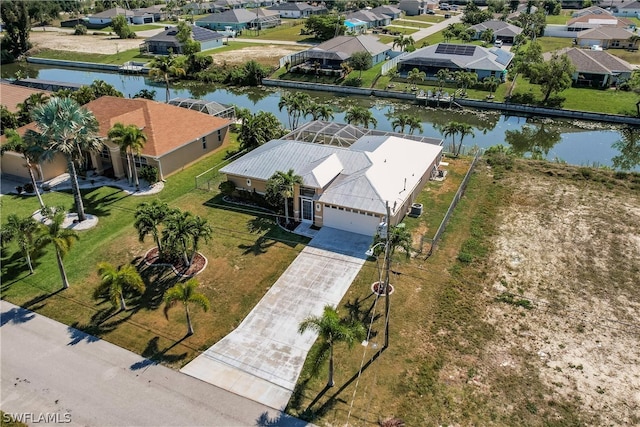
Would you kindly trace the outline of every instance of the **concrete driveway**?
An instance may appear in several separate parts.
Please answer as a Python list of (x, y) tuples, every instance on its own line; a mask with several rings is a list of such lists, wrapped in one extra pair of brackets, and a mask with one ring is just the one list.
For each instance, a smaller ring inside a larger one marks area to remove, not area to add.
[(301, 336), (298, 332), (298, 326), (302, 320), (310, 315), (321, 315), (325, 305), (337, 306), (361, 268), (366, 258), (364, 254), (372, 242), (371, 237), (323, 227), (292, 263), (238, 327), (232, 332), (184, 367), (181, 372), (276, 409), (284, 409), (290, 399), (307, 354), (317, 337), (316, 333), (308, 332)]

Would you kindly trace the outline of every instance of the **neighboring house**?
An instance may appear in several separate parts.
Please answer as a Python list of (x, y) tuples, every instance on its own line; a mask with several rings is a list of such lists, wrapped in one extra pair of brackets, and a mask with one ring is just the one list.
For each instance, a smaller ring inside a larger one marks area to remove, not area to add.
[(317, 62), (320, 64), (320, 68), (324, 70), (340, 70), (343, 62), (348, 61), (355, 52), (368, 52), (372, 58), (372, 64), (375, 65), (386, 59), (392, 50), (390, 46), (379, 42), (377, 38), (373, 36), (363, 35), (351, 36), (347, 35), (333, 38), (305, 51), (299, 52), (291, 55), (291, 67), (303, 64), (310, 67)]
[(392, 18), (386, 15), (381, 14), (377, 14), (371, 11), (365, 10), (360, 10), (346, 15), (346, 19), (352, 20), (356, 19), (363, 22), (366, 22), (368, 28), (381, 27), (388, 26), (391, 22)]
[(346, 28), (346, 35), (354, 35), (365, 34), (368, 28), (368, 24), (366, 22), (356, 19), (345, 19), (344, 24)]
[(613, 13), (603, 8), (596, 6), (592, 6), (585, 8), (581, 9), (572, 13), (572, 17), (575, 18), (579, 17), (592, 15), (609, 16), (613, 16)]
[(624, 3), (620, 6), (617, 7), (617, 11), (614, 14), (617, 16), (628, 17), (632, 18), (640, 16), (640, 1), (633, 1), (626, 4)]
[(567, 24), (567, 31), (572, 32), (578, 32), (594, 28), (608, 27), (635, 28), (635, 24), (630, 20), (623, 18), (619, 18), (612, 15), (592, 14), (588, 14), (571, 19)]
[(583, 31), (577, 34), (576, 40), (579, 46), (588, 47), (597, 45), (603, 48), (617, 48), (633, 50), (638, 49), (638, 40), (634, 33), (626, 29), (617, 27), (603, 27)]
[(382, 5), (371, 9), (371, 12), (380, 15), (384, 15), (389, 16), (392, 20), (397, 19), (402, 17), (403, 11), (396, 7), (388, 5)]
[(120, 15), (124, 15), (127, 19), (128, 22), (131, 22), (133, 15), (133, 11), (129, 10), (119, 7), (114, 8), (110, 9), (91, 15), (87, 17), (89, 24), (98, 25), (109, 25), (116, 16)]
[[(355, 126), (316, 121), (307, 124), (282, 139), (270, 141), (220, 169), (239, 191), (254, 191), (263, 195), (266, 190), (266, 182), (275, 172), (293, 170), (295, 174), (301, 176), (303, 183), (295, 186), (293, 201), (293, 215), (296, 220), (320, 227), (325, 226), (370, 236), (375, 234), (380, 223), (386, 220), (386, 208), (388, 204), (391, 213), (390, 224), (397, 225), (402, 220), (429, 179), (435, 175), (442, 155), (441, 139), (412, 137), (396, 133), (362, 129)], [(318, 136), (318, 132), (323, 133), (319, 139), (326, 140), (340, 133), (357, 135), (348, 147), (309, 142)]]
[(116, 16), (122, 15), (126, 18), (128, 23), (133, 24), (147, 24), (167, 19), (167, 12), (164, 10), (167, 5), (155, 5), (150, 7), (130, 10), (119, 7), (112, 8), (96, 14), (88, 16), (88, 21), (90, 25), (109, 25)]
[[(511, 12), (507, 15), (507, 20), (512, 21), (519, 17), (521, 15), (529, 13), (530, 14), (535, 14), (538, 9), (536, 6), (527, 3), (525, 4), (519, 4), (515, 11)], [(499, 20), (502, 16), (501, 12), (497, 14), (494, 14), (494, 18)]]
[(434, 0), (400, 0), (398, 4), (397, 3), (397, 8), (403, 11), (408, 16), (412, 16), (421, 15), (427, 13), (427, 10), (435, 10), (439, 4)]
[(433, 79), (440, 69), (447, 69), (452, 72), (459, 71), (475, 72), (480, 80), (490, 76), (499, 77), (504, 83), (507, 73), (507, 68), (515, 55), (500, 48), (492, 48), (488, 49), (481, 46), (466, 44), (453, 44), (441, 43), (419, 49), (401, 58), (398, 62), (398, 71), (401, 76), (406, 76), (412, 69), (416, 68), (426, 73), (427, 78)]
[[(566, 48), (556, 52), (560, 54), (566, 54), (572, 63), (576, 68), (573, 78), (574, 84), (578, 86), (586, 86), (602, 88), (609, 87), (618, 83), (629, 79), (635, 67), (627, 62), (602, 50), (595, 50), (575, 48)], [(551, 53), (544, 54), (545, 60), (550, 59)]]
[(0, 92), (1, 96), (0, 103), (6, 107), (11, 112), (15, 113), (19, 110), (18, 105), (22, 103), (30, 96), (34, 94), (41, 93), (47, 95), (51, 95), (53, 92), (45, 90), (36, 89), (23, 86), (17, 84), (13, 84), (9, 81), (0, 81)]
[(244, 9), (250, 7), (255, 4), (247, 0), (216, 0), (215, 5), (223, 10)]
[(182, 7), (182, 11), (186, 14), (191, 15), (196, 15), (207, 14), (224, 11), (225, 7), (217, 5), (212, 2), (201, 2), (203, 3), (195, 2), (191, 2), (186, 4)]
[(247, 10), (245, 9), (235, 9), (219, 13), (215, 13), (202, 18), (194, 22), (198, 26), (208, 28), (212, 30), (225, 30), (227, 26), (236, 31), (241, 31), (245, 29), (258, 29), (271, 28), (281, 24), (281, 19), (278, 12), (264, 9)]
[(491, 20), (478, 24), (469, 27), (475, 31), (474, 39), (481, 39), (483, 33), (489, 29), (493, 31), (494, 38), (493, 41), (500, 40), (505, 43), (512, 44), (514, 41), (516, 36), (522, 32), (522, 28), (506, 22), (498, 20)]
[(308, 3), (298, 2), (288, 2), (274, 5), (267, 8), (269, 10), (278, 12), (281, 18), (303, 18), (315, 15), (327, 14), (329, 10), (324, 6), (313, 6)]
[(233, 105), (221, 104), (213, 101), (185, 98), (174, 98), (169, 100), (168, 104), (201, 112), (213, 116), (228, 119), (235, 119), (235, 108)]
[[(141, 51), (148, 53), (162, 55), (167, 55), (170, 53), (179, 54), (183, 53), (182, 45), (177, 39), (178, 27), (169, 27), (164, 31), (151, 37), (146, 39), (144, 43), (141, 47)], [(201, 51), (217, 48), (223, 46), (224, 35), (206, 28), (192, 25), (192, 39), (200, 43)]]
[[(132, 99), (104, 96), (83, 106), (94, 114), (99, 124), (99, 136), (103, 138), (104, 146), (102, 152), (87, 155), (84, 167), (99, 174), (119, 178), (126, 177), (126, 159), (122, 156), (118, 147), (107, 139), (107, 134), (114, 124), (119, 122), (125, 125), (135, 125), (142, 129), (148, 138), (140, 157), (136, 156), (136, 166), (152, 165), (158, 168), (160, 179), (179, 171), (214, 151), (228, 140), (228, 129), (231, 121), (195, 111), (141, 98)], [(39, 179), (47, 180), (66, 171), (66, 163), (58, 155), (54, 161), (61, 167), (52, 174), (42, 174)], [(19, 165), (13, 167), (10, 172), (3, 168), (3, 173), (23, 172), (18, 176), (27, 177), (26, 171), (20, 171)], [(28, 129), (37, 130), (34, 122), (17, 130), (22, 134)], [(44, 169), (50, 166), (46, 163), (41, 163)]]

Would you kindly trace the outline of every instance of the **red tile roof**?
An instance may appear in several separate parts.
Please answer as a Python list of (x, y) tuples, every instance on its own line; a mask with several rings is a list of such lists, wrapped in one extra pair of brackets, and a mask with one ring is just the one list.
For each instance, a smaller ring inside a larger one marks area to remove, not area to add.
[(18, 111), (17, 105), (21, 103), (31, 95), (37, 93), (44, 93), (50, 96), (51, 92), (43, 90), (35, 89), (8, 83), (0, 83), (0, 104), (4, 105), (10, 111), (14, 113)]

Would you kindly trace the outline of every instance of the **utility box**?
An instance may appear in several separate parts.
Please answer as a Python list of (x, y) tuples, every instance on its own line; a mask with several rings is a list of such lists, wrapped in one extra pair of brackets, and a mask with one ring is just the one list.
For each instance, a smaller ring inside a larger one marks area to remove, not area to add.
[(409, 215), (413, 217), (418, 217), (422, 214), (423, 210), (423, 204), (418, 203), (414, 203), (411, 205), (411, 209)]

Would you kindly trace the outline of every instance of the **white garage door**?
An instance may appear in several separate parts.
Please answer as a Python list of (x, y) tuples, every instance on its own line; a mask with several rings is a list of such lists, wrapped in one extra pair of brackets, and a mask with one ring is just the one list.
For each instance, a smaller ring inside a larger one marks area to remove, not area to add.
[(325, 205), (323, 213), (323, 225), (329, 227), (361, 234), (372, 236), (375, 234), (380, 221), (379, 217), (370, 216), (343, 210), (331, 207)]

